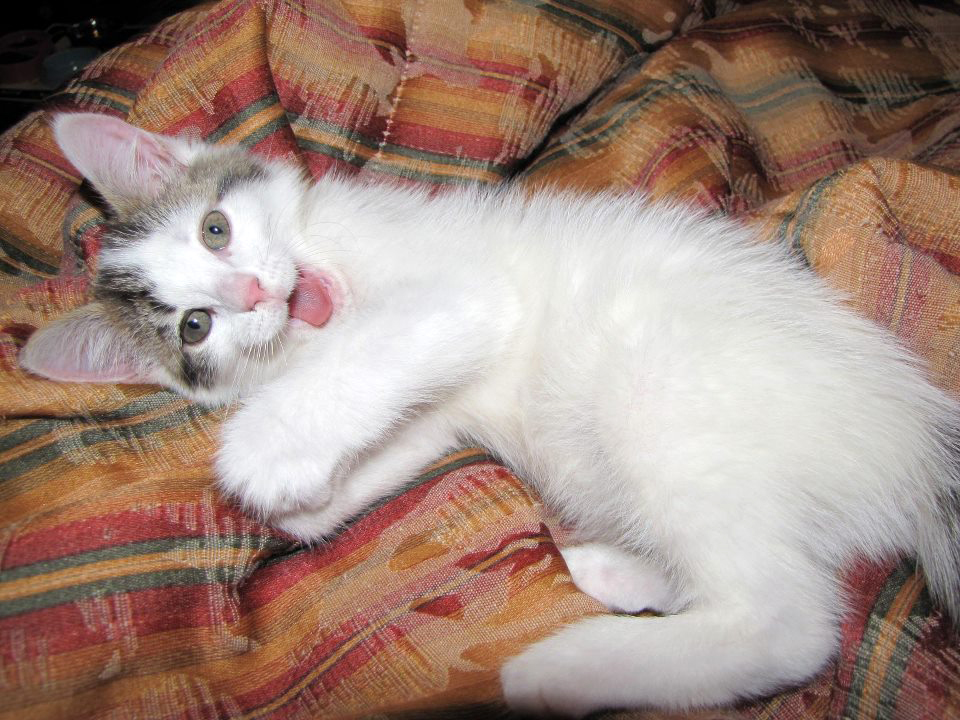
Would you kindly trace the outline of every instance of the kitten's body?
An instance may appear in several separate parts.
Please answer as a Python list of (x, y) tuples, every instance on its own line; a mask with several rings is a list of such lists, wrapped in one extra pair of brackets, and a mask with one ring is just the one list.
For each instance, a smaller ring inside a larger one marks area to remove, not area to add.
[[(267, 520), (306, 539), (326, 537), (371, 503), (402, 486), (423, 466), (465, 438), (482, 442), (533, 483), (549, 504), (580, 530), (584, 545), (563, 551), (579, 586), (617, 610), (664, 610), (668, 616), (590, 618), (534, 645), (504, 667), (505, 697), (518, 709), (575, 713), (620, 705), (681, 707), (732, 701), (806, 679), (834, 653), (841, 599), (837, 569), (859, 552), (875, 557), (918, 552), (936, 598), (955, 616), (958, 609), (957, 475), (951, 451), (959, 423), (955, 403), (925, 379), (910, 357), (879, 329), (852, 313), (805, 268), (731, 223), (629, 198), (556, 196), (462, 190), (438, 196), (329, 178), (309, 187), (290, 171), (228, 151), (211, 151), (109, 125), (142, 144), (157, 143), (148, 199), (125, 202), (145, 180), (99, 164), (72, 141), (81, 125), (116, 122), (80, 115), (58, 125), (60, 144), (124, 217), (147, 203), (152, 219), (132, 242), (107, 242), (101, 259), (99, 295), (110, 322), (97, 324), (101, 307), (42, 331), (24, 350), (25, 367), (56, 377), (112, 379), (153, 379), (207, 402), (243, 401), (226, 425), (217, 464), (220, 486)], [(124, 362), (102, 362), (124, 334), (149, 336), (168, 306), (174, 323), (190, 308), (213, 308), (213, 330), (197, 348), (168, 346), (169, 360), (142, 363), (136, 346), (118, 352)], [(142, 267), (150, 306), (161, 315), (131, 328), (109, 274)], [(288, 300), (299, 274), (320, 278), (311, 291), (328, 293), (332, 312), (319, 328), (288, 317)], [(201, 246), (194, 229), (213, 208), (232, 219), (230, 253)], [(170, 161), (181, 171), (214, 159), (213, 167), (179, 180), (203, 188), (193, 198), (166, 200)], [(214, 171), (218, 161), (232, 168), (229, 181)]]

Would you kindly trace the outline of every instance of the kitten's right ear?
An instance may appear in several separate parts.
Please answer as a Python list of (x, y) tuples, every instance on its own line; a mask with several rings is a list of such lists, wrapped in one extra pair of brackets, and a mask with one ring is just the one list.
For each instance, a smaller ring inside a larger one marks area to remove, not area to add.
[(186, 141), (145, 131), (115, 117), (93, 113), (64, 113), (55, 116), (52, 124), (56, 140), (68, 160), (88, 179), (114, 210), (121, 214), (134, 209), (156, 197), (164, 181), (177, 175), (196, 153), (196, 149)]
[(54, 380), (66, 382), (123, 383), (163, 383), (162, 373), (145, 365), (130, 337), (112, 323), (99, 303), (92, 302), (64, 315), (32, 334), (19, 354), (19, 365), (32, 373)]

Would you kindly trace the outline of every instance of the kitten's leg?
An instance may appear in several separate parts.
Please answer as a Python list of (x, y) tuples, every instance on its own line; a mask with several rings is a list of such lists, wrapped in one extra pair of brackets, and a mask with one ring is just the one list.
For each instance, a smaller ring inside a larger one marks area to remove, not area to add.
[(276, 517), (271, 524), (305, 541), (310, 542), (330, 537), (342, 529), (348, 521), (367, 510), (380, 501), (403, 490), (427, 465), (458, 445), (458, 439), (444, 419), (433, 414), (421, 416), (407, 423), (389, 438), (389, 442), (370, 451), (350, 473), (336, 481), (329, 502)]
[(663, 569), (641, 556), (613, 546), (597, 543), (588, 543), (560, 549), (575, 584), (582, 591), (598, 600), (613, 611), (631, 613), (647, 610), (668, 613), (679, 611), (688, 601), (678, 590)]
[[(287, 369), (244, 403), (225, 423), (216, 467), (221, 488), (267, 522), (302, 509), (321, 506), (333, 500), (335, 479), (398, 431), (421, 408), (430, 408), (481, 373), (490, 355), (506, 342), (500, 319), (483, 297), (435, 286), (411, 287), (381, 300), (381, 305), (348, 315), (342, 322), (316, 331), (316, 342), (289, 361)], [(407, 462), (415, 468), (396, 482), (406, 482), (420, 465)], [(427, 461), (426, 453), (416, 456), (419, 463)]]

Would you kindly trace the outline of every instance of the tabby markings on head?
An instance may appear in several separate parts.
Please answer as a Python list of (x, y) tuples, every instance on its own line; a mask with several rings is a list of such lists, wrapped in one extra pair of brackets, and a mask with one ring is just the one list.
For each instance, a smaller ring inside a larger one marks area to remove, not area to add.
[[(158, 298), (153, 284), (136, 269), (102, 265), (94, 282), (94, 295), (108, 310), (111, 317), (131, 334), (144, 354), (153, 357), (190, 388), (211, 387), (217, 378), (214, 365), (200, 347), (185, 353), (179, 331), (179, 310)], [(237, 185), (264, 180), (268, 176), (264, 167), (242, 151), (227, 149), (210, 157), (202, 157), (185, 169), (181, 177), (164, 185), (155, 199), (108, 220), (102, 252), (109, 254), (112, 249), (135, 246), (139, 241), (167, 225), (182, 207), (196, 207), (198, 198), (204, 199), (212, 206), (218, 204), (227, 193)]]

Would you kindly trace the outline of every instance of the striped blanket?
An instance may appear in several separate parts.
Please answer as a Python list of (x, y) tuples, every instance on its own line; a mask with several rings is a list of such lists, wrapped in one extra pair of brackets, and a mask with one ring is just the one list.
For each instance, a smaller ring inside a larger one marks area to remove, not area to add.
[[(682, 198), (718, 211), (750, 216), (771, 240), (793, 246), (858, 308), (928, 358), (936, 381), (960, 392), (960, 9), (946, 1), (774, 0), (224, 0), (173, 16), (145, 36), (108, 53), (52, 100), (50, 109), (104, 112), (154, 130), (246, 145), (261, 154), (286, 157), (317, 177), (330, 170), (434, 186), (513, 179), (529, 185), (624, 190)], [(0, 719), (448, 717), (455, 710), (481, 718), (501, 710), (497, 671), (504, 658), (554, 627), (603, 609), (572, 586), (555, 544), (552, 519), (512, 474), (476, 448), (438, 459), (408, 491), (378, 506), (330, 544), (309, 549), (243, 515), (212, 488), (210, 459), (223, 413), (206, 411), (156, 387), (57, 385), (18, 371), (16, 352), (36, 325), (82, 302), (101, 237), (103, 216), (53, 141), (44, 110), (28, 117), (0, 138)], [(883, 566), (858, 563), (845, 571), (850, 598), (838, 660), (807, 686), (703, 717), (830, 718), (956, 717), (960, 712), (960, 650), (910, 562), (895, 558)]]

